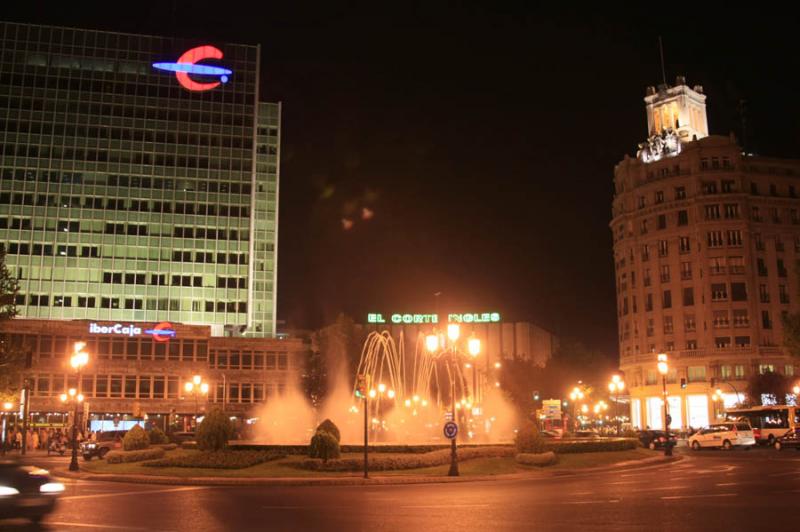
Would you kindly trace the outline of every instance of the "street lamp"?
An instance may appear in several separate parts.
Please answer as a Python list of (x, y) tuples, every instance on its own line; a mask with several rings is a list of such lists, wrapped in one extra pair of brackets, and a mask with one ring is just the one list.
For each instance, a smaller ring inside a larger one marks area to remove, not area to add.
[(185, 392), (193, 395), (195, 402), (195, 429), (197, 426), (197, 419), (199, 414), (198, 397), (200, 395), (206, 396), (209, 391), (209, 387), (208, 383), (202, 381), (202, 377), (199, 375), (194, 375), (191, 381), (187, 381), (184, 386)]
[[(83, 395), (78, 393), (75, 389), (70, 389), (70, 400), (74, 400), (74, 412), (72, 428), (72, 446), (71, 461), (69, 467), (69, 471), (79, 471), (77, 455), (78, 446), (77, 437), (78, 411), (79, 404), (83, 401)], [(81, 371), (83, 367), (87, 365), (89, 361), (89, 354), (84, 350), (86, 346), (86, 342), (79, 341), (74, 343), (73, 348), (73, 354), (70, 359), (70, 365), (76, 372), (77, 381), (76, 386), (81, 386)], [(64, 393), (61, 397), (62, 402), (67, 402), (68, 399)]]
[(14, 404), (11, 402), (5, 402), (3, 405), (3, 409), (2, 424), (0, 436), (1, 438), (0, 445), (2, 445), (2, 455), (5, 455), (8, 443), (7, 438), (8, 440), (8, 415), (14, 408)]
[(796, 396), (800, 395), (800, 385), (795, 385), (792, 390), (793, 390), (794, 395)]
[[(458, 359), (458, 348), (456, 343), (460, 336), (460, 326), (452, 323), (447, 325), (447, 338), (450, 340), (449, 345), (440, 345), (439, 338), (436, 334), (431, 334), (426, 337), (426, 348), (431, 355), (449, 353), (451, 388), (451, 411), (453, 423), (457, 421), (456, 416), (456, 409), (465, 406), (460, 403), (456, 405), (455, 393), (456, 391), (456, 372), (459, 366)], [(448, 476), (459, 476), (456, 439), (454, 436), (451, 440), (451, 462)], [(468, 353), (474, 358), (478, 356), (480, 352), (480, 341), (476, 338), (471, 338), (468, 342)]]
[(625, 389), (625, 382), (620, 376), (615, 374), (609, 383), (609, 389), (611, 393), (615, 394), (615, 406), (614, 413), (617, 423), (617, 435), (620, 435), (621, 431), (621, 427), (619, 415), (618, 411), (619, 397), (620, 392)]
[(657, 368), (662, 377), (662, 385), (664, 413), (664, 426), (666, 438), (664, 449), (664, 456), (672, 456), (672, 446), (670, 445), (669, 432), (670, 419), (669, 419), (667, 395), (666, 384), (666, 376), (669, 370), (668, 363), (668, 357), (666, 353), (661, 353), (657, 355)]
[(572, 402), (573, 408), (573, 422), (577, 430), (578, 426), (577, 421), (577, 401), (584, 399), (584, 392), (580, 388), (576, 386), (572, 390), (569, 396)]
[[(480, 353), (481, 347), (480, 339), (473, 336), (468, 341), (468, 352), (474, 361)], [(472, 363), (472, 378), (473, 382), (472, 386), (473, 402), (478, 403), (477, 383), (476, 366), (478, 364)]]

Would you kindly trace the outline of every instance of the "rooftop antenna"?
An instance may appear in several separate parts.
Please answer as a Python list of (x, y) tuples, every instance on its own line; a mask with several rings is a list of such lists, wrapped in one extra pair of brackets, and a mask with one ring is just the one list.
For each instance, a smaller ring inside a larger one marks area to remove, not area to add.
[(661, 65), (661, 69), (663, 85), (666, 87), (667, 85), (665, 70), (664, 54), (663, 49), (662, 37), (660, 35), (658, 38)]

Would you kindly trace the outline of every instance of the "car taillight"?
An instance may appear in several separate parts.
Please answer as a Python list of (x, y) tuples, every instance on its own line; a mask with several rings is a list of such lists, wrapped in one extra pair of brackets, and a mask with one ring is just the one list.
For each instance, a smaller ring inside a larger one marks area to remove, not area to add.
[(753, 431), (754, 438), (759, 439), (761, 438), (761, 429), (759, 428), (754, 428)]

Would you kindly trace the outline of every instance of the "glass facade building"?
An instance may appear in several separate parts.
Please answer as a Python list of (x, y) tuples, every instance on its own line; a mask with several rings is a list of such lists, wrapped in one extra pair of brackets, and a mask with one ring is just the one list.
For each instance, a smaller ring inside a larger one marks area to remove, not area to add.
[[(7, 266), (21, 282), (17, 303), (21, 318), (150, 322), (168, 321), (211, 326), (212, 335), (269, 337), (275, 334), (278, 176), (281, 104), (259, 103), (259, 46), (211, 43), (181, 39), (0, 22), (0, 242), (5, 246)], [(223, 79), (211, 71), (181, 72), (187, 64), (219, 66), (232, 72)], [(188, 51), (197, 48), (219, 50), (218, 57), (180, 62)], [(155, 62), (173, 62), (178, 72), (153, 68)]]

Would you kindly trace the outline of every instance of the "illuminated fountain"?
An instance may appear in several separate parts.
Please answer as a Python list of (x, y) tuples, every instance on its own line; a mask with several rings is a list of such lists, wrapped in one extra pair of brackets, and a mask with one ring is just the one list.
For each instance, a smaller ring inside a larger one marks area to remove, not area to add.
[(315, 410), (298, 391), (291, 391), (268, 402), (261, 410), (257, 427), (257, 439), (270, 443), (307, 443), (316, 424), (328, 417), (340, 428), (342, 443), (357, 444), (363, 442), (363, 406), (368, 403), (370, 441), (378, 443), (444, 443), (442, 428), (451, 407), (451, 395), (454, 390), (456, 420), (460, 426), (459, 440), (478, 443), (508, 441), (512, 438), (516, 421), (514, 409), (488, 376), (488, 372), (478, 368), (479, 344), (475, 338), (466, 343), (470, 349), (454, 353), (449, 349), (437, 349), (447, 344), (444, 335), (417, 335), (413, 342), (413, 353), (406, 352), (406, 343), (403, 333), (395, 340), (388, 331), (369, 333), (362, 348), (356, 373), (371, 377), (363, 399), (356, 396), (356, 376), (348, 376), (343, 366), (333, 374), (329, 392), (319, 410)]

